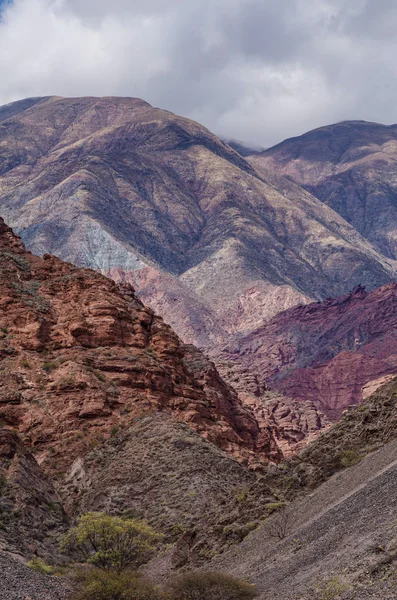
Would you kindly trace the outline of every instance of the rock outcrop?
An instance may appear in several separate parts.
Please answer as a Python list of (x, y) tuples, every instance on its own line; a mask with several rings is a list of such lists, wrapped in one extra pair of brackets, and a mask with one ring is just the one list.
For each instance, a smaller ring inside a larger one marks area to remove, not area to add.
[(183, 344), (169, 326), (136, 298), (130, 285), (120, 286), (96, 272), (77, 268), (49, 255), (39, 258), (25, 252), (22, 241), (0, 220), (0, 267), (2, 274), (0, 284), (0, 348), (1, 366), (0, 417), (4, 424), (17, 428), (27, 442), (34, 447), (46, 469), (61, 473), (80, 455), (119, 428), (127, 427), (133, 417), (164, 410), (173, 413), (175, 418), (187, 422), (205, 437), (242, 460), (277, 459), (280, 454), (269, 430), (260, 430), (255, 418), (250, 410), (242, 406), (235, 391), (223, 382), (213, 365), (198, 351)]
[(66, 530), (68, 520), (60, 499), (51, 481), (44, 473), (30, 452), (26, 449), (16, 433), (6, 428), (0, 428), (0, 551), (24, 555), (39, 555), (53, 558), (57, 553), (57, 539), (60, 533)]
[[(312, 401), (314, 405), (332, 419), (337, 419), (349, 405), (361, 403), (364, 394), (368, 396), (368, 389), (376, 390), (383, 382), (383, 378), (397, 373), (397, 284), (393, 283), (370, 292), (359, 286), (347, 295), (326, 301), (293, 308), (279, 314), (262, 327), (243, 337), (238, 337), (233, 344), (227, 345), (217, 360), (223, 364), (227, 362), (247, 365), (247, 369), (256, 374), (259, 384), (282, 392), (298, 401)], [(244, 390), (244, 381), (240, 389), (238, 380), (232, 383), (242, 394)]]

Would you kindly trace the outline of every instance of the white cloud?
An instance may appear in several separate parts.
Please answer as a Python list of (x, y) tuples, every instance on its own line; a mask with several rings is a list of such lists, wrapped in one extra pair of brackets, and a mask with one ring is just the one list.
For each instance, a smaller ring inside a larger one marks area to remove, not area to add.
[(3, 11), (0, 23), (0, 104), (24, 97), (47, 95), (125, 95), (141, 97), (153, 104), (196, 119), (219, 134), (266, 146), (314, 127), (344, 119), (361, 118), (389, 123), (397, 121), (397, 106), (394, 101), (397, 90), (396, 40), (397, 6), (392, 0), (278, 0), (131, 0), (15, 0)]

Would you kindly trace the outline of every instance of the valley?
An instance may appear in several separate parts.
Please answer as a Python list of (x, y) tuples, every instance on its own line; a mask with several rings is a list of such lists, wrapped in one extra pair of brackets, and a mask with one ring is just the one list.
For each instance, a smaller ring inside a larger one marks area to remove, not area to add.
[[(256, 584), (259, 600), (282, 600), (395, 598), (396, 539), (395, 524), (397, 412), (397, 257), (394, 246), (395, 160), (397, 128), (354, 120), (324, 127), (254, 153), (237, 143), (227, 143), (197, 123), (133, 98), (66, 98), (51, 96), (26, 99), (0, 108), (0, 600), (70, 600), (73, 587), (58, 540), (81, 515), (98, 511), (114, 516), (143, 519), (163, 535), (160, 551), (143, 569), (160, 586), (175, 573), (190, 569), (225, 572)], [(61, 568), (60, 575), (49, 575), (26, 566), (33, 558)], [(287, 518), (283, 537), (274, 536), (277, 520)], [(334, 596), (320, 596), (330, 588)]]

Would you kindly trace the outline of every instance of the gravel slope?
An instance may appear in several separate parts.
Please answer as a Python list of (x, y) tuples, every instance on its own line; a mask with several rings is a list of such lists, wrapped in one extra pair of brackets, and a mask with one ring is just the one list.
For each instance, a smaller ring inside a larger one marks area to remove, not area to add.
[(48, 576), (34, 571), (18, 561), (1, 552), (0, 554), (0, 600), (62, 600), (67, 598), (70, 592), (70, 588), (64, 580), (58, 577)]
[(359, 464), (335, 475), (311, 495), (289, 507), (293, 518), (288, 537), (281, 541), (269, 537), (269, 524), (251, 534), (242, 544), (226, 554), (213, 561), (212, 568), (225, 570), (250, 579), (257, 584), (262, 600), (298, 600), (312, 598), (315, 586), (336, 576), (349, 587), (343, 598), (356, 600), (397, 598), (397, 582), (394, 578), (394, 555), (397, 549), (397, 441), (393, 441), (380, 450), (368, 456)]

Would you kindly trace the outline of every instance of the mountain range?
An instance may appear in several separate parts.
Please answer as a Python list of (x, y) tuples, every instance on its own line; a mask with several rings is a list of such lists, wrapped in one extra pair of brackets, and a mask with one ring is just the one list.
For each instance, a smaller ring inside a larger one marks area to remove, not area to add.
[[(373, 548), (378, 542), (391, 565), (395, 554), (389, 536), (396, 456), (394, 421), (397, 367), (397, 239), (395, 175), (397, 127), (354, 121), (323, 127), (265, 150), (252, 150), (236, 142), (225, 142), (199, 124), (133, 98), (73, 98), (45, 97), (25, 99), (0, 108), (0, 563), (10, 588), (20, 593), (16, 579), (27, 582), (22, 592), (34, 598), (37, 591), (50, 600), (69, 595), (68, 581), (48, 584), (19, 564), (33, 555), (62, 562), (56, 541), (79, 514), (94, 510), (123, 515), (134, 513), (162, 532), (171, 548), (149, 567), (159, 579), (185, 565), (208, 565), (252, 578), (263, 598), (285, 600), (291, 586), (306, 598), (315, 579), (348, 563), (347, 581), (364, 582), (360, 598), (391, 597)], [(271, 542), (271, 524), (285, 505), (297, 517), (286, 542)], [(364, 550), (354, 550), (353, 522), (359, 524)], [(376, 564), (372, 584), (379, 596), (373, 596), (364, 574)], [(365, 517), (377, 501), (380, 511), (370, 526)], [(332, 559), (342, 538), (346, 550)], [(348, 526), (341, 528), (337, 517), (343, 512)], [(379, 486), (384, 486), (386, 499), (379, 496)], [(286, 565), (282, 575), (277, 562)]]

